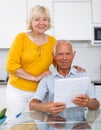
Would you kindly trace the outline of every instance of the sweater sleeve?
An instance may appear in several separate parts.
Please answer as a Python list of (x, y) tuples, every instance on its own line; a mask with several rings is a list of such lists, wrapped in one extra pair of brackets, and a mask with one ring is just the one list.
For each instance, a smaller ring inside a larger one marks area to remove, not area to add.
[(23, 38), (21, 34), (18, 34), (15, 38), (8, 53), (7, 59), (6, 62), (6, 68), (7, 72), (11, 74), (15, 73), (15, 71), (19, 68), (21, 68), (21, 63), (20, 65), (21, 60), (21, 56), (23, 51)]

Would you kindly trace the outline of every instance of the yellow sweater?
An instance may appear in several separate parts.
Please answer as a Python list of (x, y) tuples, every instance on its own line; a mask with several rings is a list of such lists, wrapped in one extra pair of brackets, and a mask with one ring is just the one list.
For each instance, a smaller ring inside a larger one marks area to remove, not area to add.
[(6, 63), (6, 69), (7, 71), (10, 75), (9, 79), (9, 83), (17, 88), (28, 91), (36, 91), (38, 84), (37, 82), (33, 82), (31, 81), (25, 80), (14, 75), (15, 71), (19, 68), (22, 68), (27, 72), (35, 76), (40, 74), (45, 71), (49, 70), (49, 67), (53, 60), (52, 55), (53, 47), (56, 42), (56, 39), (54, 37), (50, 36), (48, 36), (48, 42), (40, 46), (39, 46), (31, 41), (26, 34), (26, 33), (22, 32), (24, 33), (19, 33), (14, 40), (12, 45), (8, 53), (8, 55)]

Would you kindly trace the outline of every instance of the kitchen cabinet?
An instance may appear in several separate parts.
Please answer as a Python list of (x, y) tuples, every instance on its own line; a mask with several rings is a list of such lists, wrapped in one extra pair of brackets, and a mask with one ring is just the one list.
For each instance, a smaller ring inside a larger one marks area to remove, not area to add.
[[(17, 33), (21, 32), (26, 31), (26, 18), (31, 8), (36, 5), (42, 5), (47, 7), (50, 11), (51, 16), (52, 20), (53, 26), (50, 30), (47, 31), (48, 34), (53, 35), (58, 39), (78, 40), (91, 40), (92, 38), (92, 27), (91, 22), (92, 24), (91, 11), (91, 0), (48, 0), (12, 0), (6, 1), (8, 0), (3, 0), (0, 5), (0, 48), (10, 48), (11, 45), (14, 38)], [(95, 11), (95, 7), (94, 5), (94, 9)], [(99, 13), (98, 13), (99, 15), (101, 14)], [(99, 1), (101, 0), (96, 0)]]
[(87, 2), (92, 0), (52, 0), (56, 2), (58, 1), (62, 1), (63, 2), (65, 1), (72, 2), (70, 1), (75, 2), (73, 1), (78, 2), (86, 1)]
[(25, 31), (26, 29), (26, 0), (3, 0), (0, 4), (0, 48), (10, 48), (10, 46), (16, 34), (22, 31)]
[(92, 0), (92, 9), (93, 19), (93, 23), (96, 24), (100, 24), (101, 26), (101, 0)]
[(6, 94), (6, 85), (0, 85), (0, 110), (3, 108), (7, 107)]
[(96, 96), (100, 103), (100, 109), (101, 107), (101, 85), (95, 85), (95, 92)]
[(53, 4), (54, 15), (53, 13), (54, 21), (54, 35), (57, 39), (61, 39), (76, 40), (92, 40), (92, 26), (91, 9), (91, 2), (89, 1), (65, 1), (63, 2), (62, 0), (60, 1), (54, 1)]
[[(41, 5), (44, 6), (49, 9), (52, 20), (53, 18), (53, 2), (52, 1), (54, 0), (27, 0), (27, 14), (28, 14), (31, 8), (37, 5)], [(53, 35), (53, 28), (52, 28), (46, 32), (49, 33), (47, 34)]]
[[(52, 16), (52, 12), (53, 14), (52, 7), (52, 0), (43, 0), (45, 1), (41, 0), (10, 0), (6, 1), (8, 0), (3, 0), (0, 4), (0, 48), (10, 48), (11, 45), (13, 40), (17, 33), (23, 32), (26, 31), (26, 19), (29, 11), (33, 6), (38, 5), (43, 5), (47, 7), (47, 9), (48, 7), (51, 13), (51, 18)], [(48, 33), (52, 34), (53, 32), (51, 28), (48, 32)]]

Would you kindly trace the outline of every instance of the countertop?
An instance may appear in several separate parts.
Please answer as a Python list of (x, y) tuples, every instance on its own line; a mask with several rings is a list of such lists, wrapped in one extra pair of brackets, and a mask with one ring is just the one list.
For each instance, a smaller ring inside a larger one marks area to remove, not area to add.
[(3, 80), (0, 80), (0, 85), (7, 85), (7, 81)]
[(101, 85), (101, 80), (95, 80), (97, 81), (93, 81), (91, 82), (95, 85)]
[[(96, 80), (94, 81), (95, 80), (91, 81), (94, 85), (101, 85), (101, 80)], [(7, 85), (7, 81), (3, 80), (0, 80), (0, 85)]]

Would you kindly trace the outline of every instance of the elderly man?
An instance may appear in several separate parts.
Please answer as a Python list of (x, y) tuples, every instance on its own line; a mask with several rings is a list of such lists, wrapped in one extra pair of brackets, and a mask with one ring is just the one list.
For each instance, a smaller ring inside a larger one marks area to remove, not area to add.
[[(53, 54), (54, 60), (56, 63), (56, 67), (55, 69), (50, 76), (43, 78), (40, 82), (37, 90), (33, 98), (30, 100), (29, 105), (29, 109), (31, 110), (35, 110), (44, 112), (48, 112), (52, 114), (57, 114), (61, 112), (65, 109), (66, 109), (66, 105), (62, 102), (54, 102), (54, 83), (55, 79), (60, 78), (71, 78), (85, 77), (88, 75), (84, 72), (78, 72), (75, 68), (71, 66), (72, 64), (73, 59), (75, 55), (75, 51), (73, 50), (72, 45), (69, 41), (63, 40), (59, 40), (55, 45)], [(90, 84), (89, 88), (86, 93), (87, 94), (81, 94), (74, 98), (73, 98), (72, 102), (76, 104), (79, 107), (88, 107), (88, 109), (93, 109), (91, 110), (98, 109), (99, 107), (99, 103), (94, 94), (94, 89), (92, 85)]]

